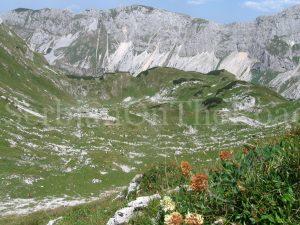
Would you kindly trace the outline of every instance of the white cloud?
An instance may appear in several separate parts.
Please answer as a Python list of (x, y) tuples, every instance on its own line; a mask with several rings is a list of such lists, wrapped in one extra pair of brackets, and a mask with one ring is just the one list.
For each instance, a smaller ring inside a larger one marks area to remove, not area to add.
[(300, 0), (251, 0), (244, 2), (244, 6), (249, 8), (261, 11), (268, 12), (273, 11), (280, 10), (286, 7), (297, 4), (300, 4)]

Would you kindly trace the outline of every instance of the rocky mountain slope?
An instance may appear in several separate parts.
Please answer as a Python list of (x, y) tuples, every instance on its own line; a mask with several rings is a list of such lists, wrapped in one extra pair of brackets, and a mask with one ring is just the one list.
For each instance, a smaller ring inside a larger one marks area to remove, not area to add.
[(215, 159), (217, 150), (236, 147), (257, 139), (281, 133), (293, 123), (298, 122), (299, 114), (299, 102), (287, 100), (267, 88), (236, 79), (234, 75), (224, 70), (214, 71), (207, 74), (196, 72), (187, 72), (171, 68), (155, 68), (145, 71), (134, 77), (127, 73), (112, 74), (101, 79), (88, 77), (84, 79), (66, 75), (50, 66), (41, 54), (32, 51), (26, 43), (5, 25), (1, 23), (0, 28), (0, 174), (0, 217), (15, 214), (21, 214), (63, 206), (74, 205), (97, 199), (105, 192), (125, 185), (134, 175), (154, 162), (165, 162), (165, 160), (198, 158), (198, 165), (209, 163)]
[(166, 67), (171, 67), (187, 71), (196, 71), (204, 73), (218, 69), (225, 69), (236, 75), (238, 79), (257, 82), (272, 87), (287, 98), (299, 99), (300, 95), (300, 77), (297, 65), (300, 57), (300, 6), (293, 7), (273, 16), (261, 17), (252, 22), (222, 25), (206, 20), (194, 18), (184, 15), (144, 6), (130, 6), (105, 11), (99, 10), (89, 10), (76, 14), (66, 10), (46, 9), (39, 10), (17, 9), (2, 16), (4, 22), (28, 42), (32, 49), (44, 54), (49, 63), (80, 75), (98, 75), (104, 72), (126, 71), (136, 75), (143, 71), (157, 66)]
[(63, 101), (67, 104), (67, 102), (72, 102), (72, 98), (64, 89), (66, 88), (63, 82), (63, 75), (53, 70), (49, 65), (42, 55), (31, 50), (21, 38), (8, 28), (2, 24), (0, 24), (0, 98), (1, 98), (0, 107), (1, 120), (5, 122), (6, 118), (3, 113), (7, 114), (8, 117), (11, 118), (18, 113), (31, 116), (42, 119), (47, 116), (42, 114), (47, 111), (49, 112), (56, 107), (56, 102)]

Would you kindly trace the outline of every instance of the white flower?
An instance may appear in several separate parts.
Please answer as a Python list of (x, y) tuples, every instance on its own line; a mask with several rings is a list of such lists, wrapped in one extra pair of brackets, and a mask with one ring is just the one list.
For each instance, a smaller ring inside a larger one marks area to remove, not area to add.
[(168, 196), (165, 196), (161, 201), (160, 203), (164, 212), (171, 212), (175, 210), (176, 206), (175, 202)]
[(224, 218), (220, 218), (213, 223), (215, 225), (221, 225), (225, 224), (225, 219)]
[(194, 213), (188, 213), (186, 216), (185, 223), (189, 225), (202, 225), (204, 223), (204, 219), (202, 215)]

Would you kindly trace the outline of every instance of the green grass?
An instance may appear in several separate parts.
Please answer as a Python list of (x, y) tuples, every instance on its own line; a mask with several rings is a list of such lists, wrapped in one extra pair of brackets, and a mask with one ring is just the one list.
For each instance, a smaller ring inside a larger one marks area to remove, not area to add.
[[(0, 71), (1, 74), (0, 79), (0, 93), (5, 95), (6, 97), (15, 98), (22, 100), (25, 100), (33, 106), (38, 112), (48, 108), (54, 107), (55, 101), (63, 101), (66, 103), (74, 103), (73, 100), (69, 94), (63, 90), (64, 86), (61, 82), (63, 76), (60, 74), (56, 74), (47, 68), (48, 66), (42, 56), (37, 53), (31, 52), (23, 41), (11, 31), (7, 28), (3, 26), (0, 26), (0, 42), (5, 44), (5, 48), (0, 48), (0, 62), (1, 60)], [(23, 99), (25, 95), (27, 99)]]
[[(248, 153), (244, 155), (244, 149), (238, 148), (233, 150), (234, 154), (233, 158), (227, 161), (217, 160), (213, 165), (199, 166), (196, 158), (190, 159), (193, 169), (192, 173), (205, 173), (209, 175), (209, 186), (207, 191), (199, 192), (189, 190), (185, 187), (190, 183), (188, 178), (184, 177), (181, 173), (179, 161), (168, 162), (165, 164), (149, 166), (145, 171), (140, 187), (139, 193), (133, 193), (128, 200), (122, 199), (114, 200), (114, 195), (92, 203), (70, 208), (35, 213), (27, 216), (1, 218), (0, 224), (25, 225), (41, 225), (52, 219), (63, 218), (58, 225), (94, 225), (105, 224), (112, 215), (119, 209), (126, 206), (127, 202), (139, 196), (148, 195), (159, 193), (163, 196), (171, 196), (176, 205), (176, 210), (185, 216), (188, 212), (198, 213), (204, 216), (205, 224), (210, 224), (222, 217), (226, 224), (234, 223), (239, 224), (289, 224), (294, 225), (299, 223), (300, 219), (298, 212), (300, 208), (299, 200), (300, 194), (299, 172), (300, 158), (300, 132), (296, 130), (283, 136), (278, 136), (271, 139), (264, 140), (247, 147)], [(162, 225), (165, 214), (161, 210), (159, 201), (153, 201), (148, 208), (139, 213), (129, 224), (136, 225), (151, 225), (153, 220)], [(179, 191), (171, 194), (167, 191), (180, 187)]]
[[(59, 197), (65, 194), (75, 197), (79, 195), (84, 198), (96, 195), (109, 188), (126, 185), (133, 176), (151, 165), (153, 161), (160, 163), (173, 160), (175, 156), (180, 160), (184, 158), (192, 159), (197, 158), (199, 164), (204, 165), (217, 157), (216, 152), (226, 146), (241, 145), (249, 140), (284, 132), (280, 127), (268, 128), (254, 128), (239, 124), (228, 124), (222, 122), (222, 116), (217, 113), (223, 107), (231, 109), (232, 102), (224, 102), (208, 111), (202, 103), (214, 97), (228, 99), (246, 92), (257, 99), (263, 110), (254, 118), (263, 121), (268, 121), (269, 111), (265, 110), (264, 105), (274, 101), (274, 108), (270, 108), (272, 115), (278, 118), (273, 123), (283, 121), (283, 109), (289, 107), (288, 113), (292, 116), (299, 103), (290, 103), (280, 97), (275, 93), (266, 89), (248, 84), (238, 87), (227, 88), (233, 79), (232, 75), (220, 74), (214, 76), (195, 73), (189, 73), (167, 68), (158, 68), (149, 71), (148, 74), (134, 78), (126, 74), (113, 74), (102, 80), (81, 80), (64, 78), (68, 82), (70, 87), (65, 89), (71, 92), (77, 100), (72, 106), (71, 101), (61, 102), (63, 116), (71, 112), (70, 106), (89, 108), (107, 107), (111, 116), (118, 117), (118, 124), (109, 127), (98, 121), (90, 119), (62, 118), (57, 120), (54, 113), (50, 114), (52, 119), (46, 124), (27, 118), (25, 114), (19, 112), (14, 117), (6, 115), (7, 123), (1, 125), (3, 129), (3, 141), (0, 145), (0, 151), (3, 158), (2, 164), (5, 172), (0, 175), (6, 181), (0, 188), (13, 198), (27, 198), (31, 196), (37, 199), (50, 196)], [(164, 103), (156, 103), (150, 102), (145, 97), (154, 95), (163, 89), (176, 91), (168, 92), (167, 96), (175, 99)], [(70, 154), (60, 155), (63, 149), (54, 150), (54, 146), (68, 146), (75, 151)], [(122, 164), (137, 168), (129, 173), (125, 173), (113, 163)], [(125, 109), (122, 104), (122, 100), (130, 96), (137, 102)], [(24, 184), (22, 180), (28, 177), (44, 178), (31, 185)], [(157, 124), (152, 126), (141, 116), (136, 115), (146, 113), (150, 119), (156, 118)], [(195, 134), (185, 134), (188, 125), (197, 130)], [(83, 137), (77, 138), (74, 134), (79, 126)], [(142, 157), (130, 157), (131, 152), (142, 154)], [(11, 147), (8, 140), (13, 140), (17, 142), (16, 147)], [(173, 82), (183, 78), (189, 80), (180, 84)], [(77, 90), (86, 89), (87, 95), (78, 94)], [(18, 119), (20, 115), (21, 121), (13, 123), (8, 119), (13, 118)], [(91, 182), (95, 178), (103, 181), (99, 185)], [(32, 96), (43, 104), (49, 101)], [(10, 180), (9, 175), (17, 175), (21, 178)], [(26, 157), (35, 159), (31, 164), (25, 161)], [(245, 116), (253, 117), (253, 113), (243, 112)], [(216, 144), (211, 138), (221, 138)], [(21, 136), (23, 140), (16, 140), (15, 135)], [(28, 142), (32, 143), (38, 147), (27, 146)], [(69, 168), (73, 168), (70, 173), (63, 172)], [(194, 95), (202, 89), (202, 95)], [(103, 176), (100, 171), (109, 172)], [(223, 92), (218, 91), (226, 86)], [(84, 156), (80, 156), (82, 152), (86, 152)], [(101, 96), (108, 97), (101, 100)], [(180, 155), (175, 155), (178, 150)], [(42, 168), (48, 168), (45, 172)], [(53, 129), (48, 131), (49, 127)]]
[[(262, 147), (257, 147), (250, 149), (246, 155), (241, 150), (235, 154), (234, 158), (228, 161), (221, 161), (219, 166), (211, 170), (204, 172), (209, 174), (209, 186), (207, 191), (203, 192), (197, 192), (188, 190), (184, 185), (190, 182), (174, 175), (179, 173), (175, 170), (167, 171), (169, 175), (165, 175), (162, 168), (157, 168), (158, 170), (150, 170), (146, 176), (147, 179), (161, 173), (161, 178), (152, 179), (153, 183), (147, 185), (157, 186), (156, 191), (161, 191), (160, 186), (166, 182), (170, 178), (176, 179), (178, 183), (173, 180), (170, 181), (176, 186), (181, 182), (181, 189), (176, 193), (170, 195), (177, 205), (176, 210), (185, 216), (188, 212), (203, 214), (205, 220), (205, 224), (211, 224), (219, 218), (224, 218), (225, 224), (235, 223), (240, 224), (300, 224), (300, 219), (299, 215), (300, 205), (299, 199), (300, 195), (300, 185), (299, 181), (300, 171), (300, 134), (298, 130), (279, 139), (274, 140), (269, 144)], [(153, 224), (149, 221), (156, 220), (156, 224), (164, 224), (163, 219), (165, 215), (160, 209), (158, 202), (155, 202), (156, 207), (152, 207), (136, 218), (131, 221), (130, 224)], [(206, 171), (202, 169), (202, 171), (193, 170), (195, 173)]]

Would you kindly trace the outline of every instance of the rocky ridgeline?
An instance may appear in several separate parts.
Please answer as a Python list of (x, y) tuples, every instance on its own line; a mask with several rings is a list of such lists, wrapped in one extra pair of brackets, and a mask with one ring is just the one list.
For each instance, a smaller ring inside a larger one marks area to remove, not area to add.
[[(240, 79), (249, 81), (257, 78), (263, 84), (274, 87), (278, 92), (289, 98), (300, 98), (300, 78), (297, 66), (300, 55), (300, 6), (295, 6), (276, 15), (257, 18), (254, 22), (222, 25), (206, 20), (193, 18), (188, 16), (143, 6), (131, 6), (104, 11), (100, 10), (89, 10), (76, 14), (67, 10), (47, 9), (37, 10), (17, 9), (8, 13), (3, 16), (4, 22), (12, 28), (30, 44), (31, 48), (43, 53), (50, 64), (54, 65), (80, 75), (96, 75), (106, 72), (126, 71), (135, 74), (150, 68), (158, 66), (172, 67), (188, 71), (208, 72), (217, 69), (225, 69), (235, 74)], [(272, 71), (272, 78), (261, 71)]]

